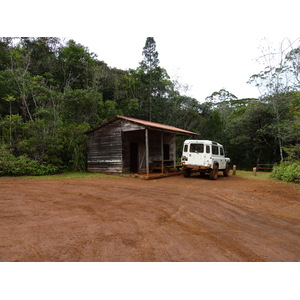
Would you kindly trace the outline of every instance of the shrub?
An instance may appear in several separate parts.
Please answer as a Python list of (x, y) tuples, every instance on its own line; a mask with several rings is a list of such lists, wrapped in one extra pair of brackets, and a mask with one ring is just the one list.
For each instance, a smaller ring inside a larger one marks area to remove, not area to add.
[(275, 165), (274, 166), (271, 176), (275, 178), (279, 179), (283, 181), (288, 182), (300, 183), (300, 161), (298, 160), (290, 160), (288, 161), (284, 161), (279, 164)]
[(16, 157), (8, 151), (0, 147), (0, 176), (13, 176), (32, 175), (36, 176), (37, 175), (45, 175), (58, 173), (60, 171), (58, 167), (50, 165), (44, 165), (35, 160), (30, 159), (26, 155), (22, 155), (18, 157)]

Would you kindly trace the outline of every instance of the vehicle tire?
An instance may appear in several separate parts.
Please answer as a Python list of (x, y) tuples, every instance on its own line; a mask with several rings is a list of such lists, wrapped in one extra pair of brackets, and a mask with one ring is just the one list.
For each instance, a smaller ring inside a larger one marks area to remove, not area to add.
[(226, 167), (223, 171), (223, 173), (224, 177), (228, 177), (230, 172), (230, 166), (227, 162)]
[(183, 173), (184, 177), (190, 177), (191, 173), (192, 172), (188, 169), (183, 169)]
[(211, 169), (209, 175), (211, 180), (216, 180), (218, 176), (218, 165), (215, 164), (213, 167), (213, 169)]

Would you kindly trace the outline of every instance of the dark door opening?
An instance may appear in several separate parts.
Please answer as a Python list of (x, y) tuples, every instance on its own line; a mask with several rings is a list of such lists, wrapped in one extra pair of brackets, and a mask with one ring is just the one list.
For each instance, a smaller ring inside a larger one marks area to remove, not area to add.
[(170, 158), (170, 145), (168, 144), (164, 144), (163, 147), (163, 157), (164, 155), (163, 159), (165, 160), (169, 160)]
[(131, 142), (130, 145), (130, 172), (138, 172), (138, 143), (135, 142)]

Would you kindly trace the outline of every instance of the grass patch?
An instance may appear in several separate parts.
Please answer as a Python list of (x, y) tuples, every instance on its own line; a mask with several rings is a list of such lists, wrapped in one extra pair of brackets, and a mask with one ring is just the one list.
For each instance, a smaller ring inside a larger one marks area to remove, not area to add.
[(256, 172), (256, 176), (254, 176), (252, 171), (247, 171), (237, 170), (236, 172), (236, 176), (244, 178), (252, 179), (265, 180), (277, 181), (270, 177), (271, 173), (272, 172)]
[[(282, 181), (271, 176), (272, 172), (257, 172), (255, 177), (252, 171), (247, 171), (237, 170), (236, 172), (236, 176), (239, 177), (250, 179), (263, 180), (264, 180), (283, 183), (292, 184), (295, 186), (295, 189), (300, 191), (300, 184), (298, 184), (287, 182)], [(232, 172), (231, 175), (232, 177)]]
[(34, 176), (28, 176), (8, 177), (5, 178), (13, 178), (32, 179), (66, 179), (85, 178), (120, 178), (120, 176), (103, 174), (96, 173), (80, 172), (67, 172), (65, 173), (52, 175)]

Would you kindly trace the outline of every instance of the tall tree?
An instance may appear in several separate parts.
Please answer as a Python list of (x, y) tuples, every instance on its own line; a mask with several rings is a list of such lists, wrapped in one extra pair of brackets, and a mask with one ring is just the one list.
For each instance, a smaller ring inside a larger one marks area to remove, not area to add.
[(151, 122), (152, 118), (153, 101), (155, 86), (160, 77), (157, 73), (159, 65), (158, 53), (156, 50), (156, 43), (153, 37), (148, 37), (146, 41), (145, 45), (143, 49), (143, 59), (140, 64), (140, 69), (143, 73), (140, 73), (141, 77), (141, 82), (143, 86), (144, 92), (144, 99), (148, 105), (148, 117)]
[(66, 90), (69, 87), (77, 89), (83, 89), (88, 88), (92, 81), (93, 68), (97, 63), (96, 56), (94, 53), (90, 53), (89, 49), (78, 43), (73, 40), (69, 40), (66, 46), (61, 48), (59, 52), (58, 59), (61, 67), (60, 72), (58, 75), (63, 83), (62, 90)]
[(158, 52), (156, 50), (156, 43), (153, 37), (147, 37), (147, 39), (145, 45), (143, 49), (143, 60), (140, 64), (142, 69), (146, 73), (150, 72), (151, 71), (159, 66)]
[(261, 59), (266, 66), (264, 70), (257, 74), (252, 75), (250, 78), (249, 83), (254, 83), (258, 88), (261, 93), (261, 100), (270, 104), (275, 117), (275, 121), (274, 126), (278, 143), (281, 160), (282, 162), (284, 158), (283, 149), (285, 136), (286, 134), (283, 129), (288, 110), (287, 108), (294, 95), (289, 92), (299, 90), (300, 52), (300, 38), (293, 43), (288, 40), (284, 40), (281, 44), (278, 50), (272, 50), (268, 46), (268, 50), (263, 52)]
[(139, 106), (138, 117), (152, 121), (163, 122), (163, 115), (164, 115), (168, 98), (173, 89), (173, 85), (165, 69), (159, 66), (158, 52), (156, 50), (156, 44), (153, 37), (148, 37), (144, 48), (143, 49), (143, 59), (140, 63), (140, 66), (135, 70), (130, 70), (130, 74), (132, 78), (130, 82), (132, 86), (131, 89), (136, 94), (130, 98), (137, 98), (139, 101)]
[(237, 108), (232, 115), (230, 121), (226, 126), (225, 135), (229, 142), (227, 148), (230, 152), (235, 163), (243, 167), (250, 168), (261, 163), (272, 163), (277, 159), (276, 154), (277, 147), (274, 138), (274, 134), (272, 126), (274, 123), (274, 116), (267, 103), (254, 102), (246, 106)]
[(212, 93), (209, 97), (206, 98), (206, 102), (208, 102), (212, 108), (216, 111), (219, 117), (222, 132), (224, 131), (227, 124), (227, 121), (232, 111), (233, 111), (234, 101), (238, 100), (238, 99), (235, 95), (224, 89), (221, 89), (220, 91)]

